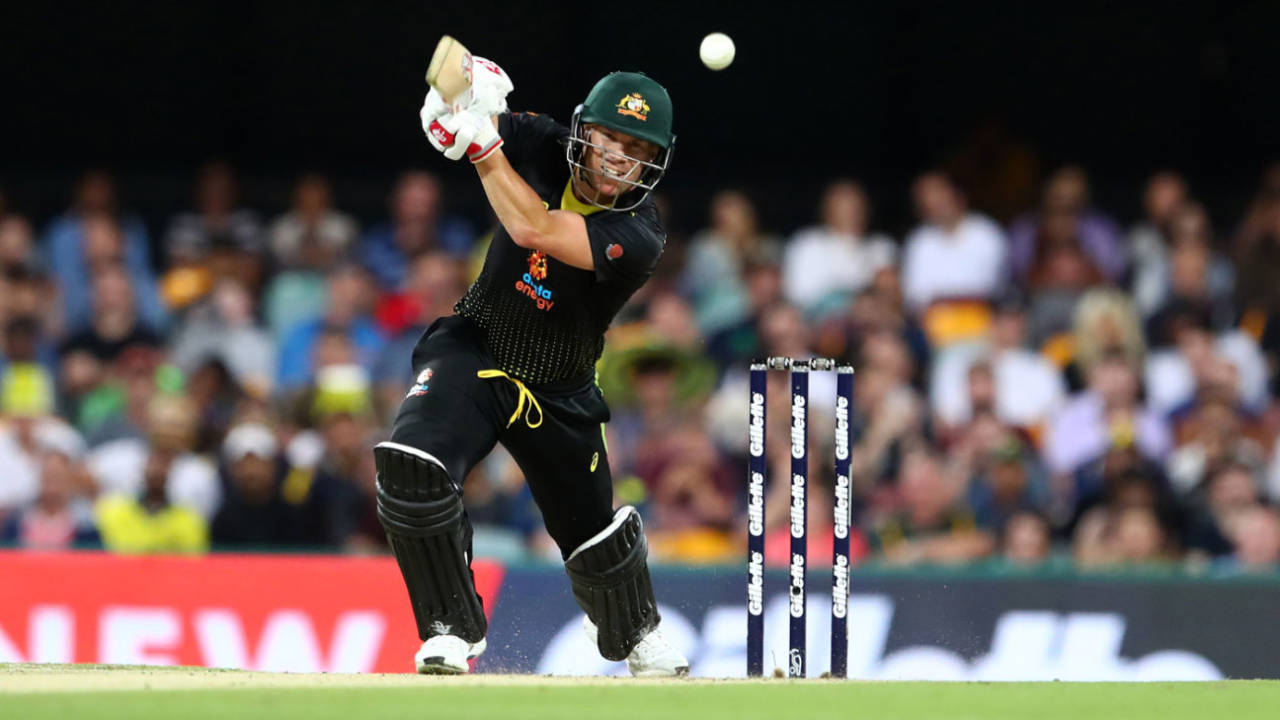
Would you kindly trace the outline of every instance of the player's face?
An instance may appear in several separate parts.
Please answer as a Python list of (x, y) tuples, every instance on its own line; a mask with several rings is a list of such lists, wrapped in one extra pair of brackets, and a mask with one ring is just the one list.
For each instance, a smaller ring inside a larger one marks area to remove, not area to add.
[(600, 125), (590, 125), (586, 127), (588, 143), (584, 164), (590, 173), (589, 183), (601, 197), (614, 197), (631, 189), (642, 175), (644, 166), (640, 162), (653, 162), (659, 150), (655, 144)]

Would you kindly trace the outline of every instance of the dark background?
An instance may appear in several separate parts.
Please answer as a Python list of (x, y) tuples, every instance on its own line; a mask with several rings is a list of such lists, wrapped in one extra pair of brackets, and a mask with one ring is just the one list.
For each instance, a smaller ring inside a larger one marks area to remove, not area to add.
[[(248, 202), (269, 214), (284, 209), (291, 180), (305, 168), (332, 174), (341, 206), (367, 221), (381, 214), (392, 177), (407, 166), (429, 167), (447, 177), (451, 206), (483, 218), (482, 196), (467, 167), (447, 164), (424, 142), (416, 115), (425, 91), (424, 71), (437, 37), (445, 31), (506, 67), (516, 83), (510, 105), (566, 118), (597, 77), (614, 69), (643, 69), (669, 87), (676, 107), (677, 155), (664, 189), (672, 196), (678, 229), (701, 225), (709, 192), (727, 185), (746, 187), (761, 201), (765, 224), (787, 232), (813, 214), (815, 190), (833, 174), (854, 175), (870, 186), (881, 226), (899, 232), (911, 222), (907, 187), (913, 174), (971, 147), (981, 132), (1032, 151), (1041, 176), (1063, 161), (1082, 162), (1093, 175), (1098, 203), (1127, 221), (1137, 214), (1142, 179), (1156, 168), (1172, 167), (1187, 173), (1221, 229), (1235, 222), (1264, 165), (1280, 157), (1280, 62), (1275, 39), (1280, 3), (887, 3), (685, 2), (681, 3), (267, 2), (190, 0), (180, 3), (6, 3), (0, 23), (0, 137), (4, 140), (0, 179), (14, 207), (42, 222), (65, 206), (71, 179), (90, 165), (113, 169), (124, 183), (125, 202), (156, 226), (189, 200), (192, 171), (210, 157), (228, 158), (244, 175)], [(717, 29), (735, 38), (739, 57), (728, 70), (711, 73), (696, 58), (700, 38)]]

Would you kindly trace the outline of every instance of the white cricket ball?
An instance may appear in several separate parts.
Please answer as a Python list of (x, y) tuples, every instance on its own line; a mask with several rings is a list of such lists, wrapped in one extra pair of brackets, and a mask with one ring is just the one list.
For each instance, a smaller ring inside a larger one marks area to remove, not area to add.
[(735, 45), (731, 38), (723, 33), (715, 32), (708, 35), (702, 40), (699, 51), (702, 62), (711, 70), (720, 70), (730, 66), (735, 56)]

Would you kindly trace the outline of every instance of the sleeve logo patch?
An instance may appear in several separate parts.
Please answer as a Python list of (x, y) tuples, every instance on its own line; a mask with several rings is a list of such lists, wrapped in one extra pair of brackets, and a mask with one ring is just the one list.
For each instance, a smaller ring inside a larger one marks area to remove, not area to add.
[(416, 384), (410, 388), (405, 398), (415, 397), (425, 395), (429, 389), (429, 382), (434, 374), (432, 368), (424, 368), (418, 375), (416, 379)]
[(610, 243), (606, 248), (605, 254), (609, 259), (614, 260), (620, 258), (623, 254), (623, 248), (620, 244), (614, 243)]

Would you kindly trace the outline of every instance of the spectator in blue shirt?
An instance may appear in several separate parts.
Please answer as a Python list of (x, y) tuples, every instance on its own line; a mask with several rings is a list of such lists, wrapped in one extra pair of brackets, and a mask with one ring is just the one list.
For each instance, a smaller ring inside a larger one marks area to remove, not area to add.
[[(277, 389), (287, 392), (298, 389), (312, 381), (317, 367), (338, 362), (355, 362), (371, 372), (385, 343), (370, 314), (371, 294), (366, 274), (361, 268), (350, 264), (341, 264), (328, 273), (326, 283), (326, 307), (321, 315), (295, 323), (281, 338)], [(328, 347), (319, 340), (336, 334), (349, 342), (351, 357), (320, 357)]]
[(161, 328), (165, 320), (165, 311), (158, 298), (149, 253), (149, 241), (145, 227), (137, 216), (118, 214), (114, 182), (107, 174), (95, 171), (85, 175), (78, 185), (73, 207), (50, 223), (44, 243), (47, 266), (58, 282), (62, 294), (67, 329), (74, 331), (87, 325), (91, 314), (90, 276), (94, 262), (121, 262), (126, 266), (140, 317), (148, 327)]
[(977, 473), (970, 480), (967, 496), (978, 527), (990, 530), (998, 536), (1002, 536), (1010, 520), (1020, 513), (1029, 511), (1038, 513), (1046, 510), (1050, 499), (1047, 480), (1033, 452), (1029, 451), (1017, 434), (1005, 429), (1002, 435), (988, 452)]
[(358, 251), (360, 259), (382, 289), (399, 289), (405, 278), (410, 259), (425, 252), (438, 249), (463, 258), (471, 251), (474, 234), (469, 222), (456, 217), (440, 215), (440, 186), (435, 176), (423, 171), (409, 171), (399, 178), (391, 200), (392, 219), (373, 228), (361, 239)]

